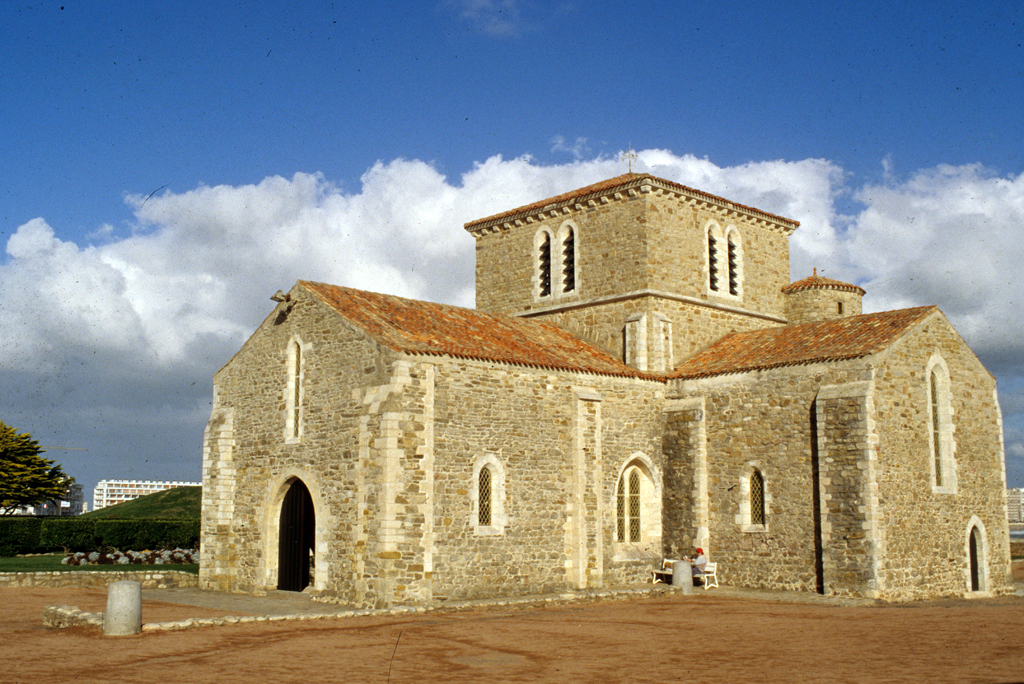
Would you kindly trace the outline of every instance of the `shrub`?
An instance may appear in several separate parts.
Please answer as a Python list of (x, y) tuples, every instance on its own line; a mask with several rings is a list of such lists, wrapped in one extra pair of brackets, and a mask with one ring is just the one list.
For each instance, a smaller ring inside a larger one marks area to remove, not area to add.
[(20, 517), (15, 518), (9, 517), (0, 518), (0, 557), (37, 552), (40, 546), (40, 539), (42, 524), (42, 520), (38, 518)]

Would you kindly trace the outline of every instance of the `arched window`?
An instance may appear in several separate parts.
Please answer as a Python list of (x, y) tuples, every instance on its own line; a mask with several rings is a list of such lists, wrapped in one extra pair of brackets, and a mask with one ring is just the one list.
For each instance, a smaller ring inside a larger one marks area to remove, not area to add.
[(285, 394), (286, 401), (285, 430), (285, 436), (286, 442), (298, 442), (302, 436), (302, 417), (304, 390), (303, 383), (304, 379), (303, 372), (304, 362), (303, 345), (299, 337), (294, 337), (289, 343), (286, 356), (287, 370), (287, 384)]
[(490, 467), (486, 466), (480, 469), (478, 480), (478, 525), (485, 526), (490, 526), (492, 519), (492, 473)]
[(501, 460), (494, 454), (489, 453), (476, 458), (473, 465), (473, 486), (470, 492), (472, 515), (470, 522), (475, 536), (498, 536), (504, 534), (504, 529), (507, 523), (505, 512), (505, 471)]
[(634, 461), (623, 470), (616, 487), (615, 506), (616, 514), (615, 541), (630, 543), (649, 542), (661, 535), (660, 520), (661, 515), (655, 485), (642, 462)]
[(708, 229), (708, 262), (709, 284), (709, 289), (715, 292), (719, 291), (719, 271), (718, 264), (719, 260), (718, 247), (718, 241), (714, 233), (714, 226)]
[(292, 369), (294, 391), (293, 396), (293, 436), (298, 438), (299, 434), (301, 402), (301, 381), (302, 383), (301, 368), (302, 359), (301, 356), (301, 347), (296, 341), (294, 351), (294, 359)]
[(943, 359), (938, 354), (934, 354), (927, 365), (925, 375), (926, 383), (928, 443), (931, 458), (929, 466), (933, 491), (941, 493), (956, 493), (957, 480), (953, 432), (949, 372)]
[(752, 473), (750, 483), (750, 524), (755, 525), (765, 525), (765, 494), (764, 481), (763, 476), (756, 468)]
[(930, 404), (932, 423), (931, 437), (934, 462), (935, 484), (939, 487), (943, 486), (943, 467), (941, 429), (942, 422), (940, 412), (940, 403), (938, 391), (938, 378), (937, 373), (934, 368), (930, 374)]
[(538, 253), (539, 281), (539, 290), (540, 296), (545, 297), (551, 295), (551, 235), (547, 231), (543, 231)]
[(565, 231), (562, 241), (562, 291), (567, 293), (575, 290), (575, 234), (571, 226), (564, 226)]

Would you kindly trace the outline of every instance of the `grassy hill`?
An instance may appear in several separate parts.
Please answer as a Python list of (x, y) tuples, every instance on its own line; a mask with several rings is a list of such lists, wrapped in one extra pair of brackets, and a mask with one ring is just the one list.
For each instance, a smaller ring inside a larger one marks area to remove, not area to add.
[(158, 492), (84, 514), (80, 517), (105, 518), (178, 520), (183, 519), (200, 519), (202, 488), (197, 486), (181, 487)]

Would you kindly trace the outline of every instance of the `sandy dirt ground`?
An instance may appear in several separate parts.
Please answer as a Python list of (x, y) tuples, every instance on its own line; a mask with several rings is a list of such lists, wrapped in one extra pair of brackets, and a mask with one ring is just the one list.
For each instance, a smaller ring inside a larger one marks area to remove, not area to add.
[[(68, 604), (99, 613), (105, 609), (106, 590), (70, 589), (0, 589), (0, 682), (423, 682), (930, 682), (1024, 682), (1024, 596), (877, 606), (841, 606), (742, 599), (701, 592), (691, 597), (674, 596), (520, 609), (497, 608), (449, 613), (231, 625), (106, 638), (98, 628), (48, 629), (41, 623), (45, 605)], [(144, 623), (224, 615), (225, 611), (146, 600), (143, 606)]]

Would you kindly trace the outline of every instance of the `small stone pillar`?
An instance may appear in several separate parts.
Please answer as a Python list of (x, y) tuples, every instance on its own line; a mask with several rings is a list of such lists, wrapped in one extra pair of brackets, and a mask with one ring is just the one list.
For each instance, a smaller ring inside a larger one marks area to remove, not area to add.
[(684, 595), (689, 595), (693, 593), (694, 588), (691, 563), (686, 560), (680, 560), (673, 563), (672, 574), (672, 586), (681, 590)]
[(104, 634), (108, 636), (120, 636), (141, 633), (141, 584), (136, 581), (125, 580), (111, 583), (108, 587), (108, 598), (104, 622)]

